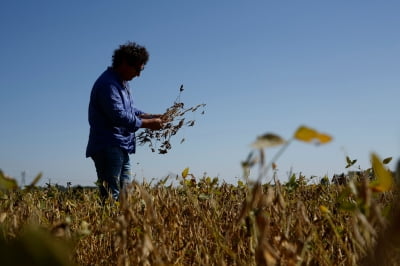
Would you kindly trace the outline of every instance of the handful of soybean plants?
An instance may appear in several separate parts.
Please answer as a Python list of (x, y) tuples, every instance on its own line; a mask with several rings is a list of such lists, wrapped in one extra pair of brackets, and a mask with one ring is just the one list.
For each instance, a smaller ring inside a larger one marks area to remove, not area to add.
[[(162, 115), (161, 119), (164, 121), (164, 125), (162, 129), (156, 131), (147, 129), (143, 131), (137, 136), (138, 144), (143, 145), (147, 144), (153, 153), (157, 147), (157, 143), (162, 143), (158, 148), (158, 154), (166, 154), (172, 147), (170, 141), (171, 137), (177, 134), (180, 129), (186, 126), (191, 127), (195, 124), (195, 119), (189, 119), (186, 117), (188, 113), (193, 113), (202, 108), (201, 114), (204, 115), (204, 108), (206, 104), (200, 104), (188, 108), (187, 109), (182, 101), (181, 103), (180, 97), (183, 90), (183, 85), (181, 85), (178, 96), (171, 107), (167, 108), (166, 112)], [(183, 138), (180, 143), (182, 143), (185, 139)]]

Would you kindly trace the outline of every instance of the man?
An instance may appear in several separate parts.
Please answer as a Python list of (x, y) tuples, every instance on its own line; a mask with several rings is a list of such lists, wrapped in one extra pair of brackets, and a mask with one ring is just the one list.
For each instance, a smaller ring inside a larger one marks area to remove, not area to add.
[(120, 193), (130, 180), (131, 173), (129, 154), (135, 153), (135, 132), (140, 128), (146, 128), (154, 130), (158, 130), (162, 128), (163, 123), (161, 119), (161, 115), (153, 115), (147, 114), (137, 108), (134, 103), (133, 98), (130, 92), (128, 81), (140, 76), (140, 74), (148, 60), (149, 55), (145, 47), (139, 45), (133, 42), (128, 42), (115, 50), (112, 59), (112, 66), (103, 72), (94, 84), (91, 92), (88, 115), (90, 127), (89, 139), (86, 151), (86, 157), (91, 157), (94, 162), (97, 174), (101, 198), (105, 200), (110, 194), (114, 200), (118, 200)]

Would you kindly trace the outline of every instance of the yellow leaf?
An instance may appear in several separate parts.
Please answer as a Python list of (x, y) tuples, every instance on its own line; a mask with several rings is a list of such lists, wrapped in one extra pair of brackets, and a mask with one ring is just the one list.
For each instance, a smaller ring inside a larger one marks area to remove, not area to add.
[(329, 209), (325, 206), (324, 205), (320, 205), (320, 207), (319, 208), (322, 213), (330, 213)]
[(315, 138), (318, 136), (318, 132), (315, 130), (304, 126), (300, 126), (295, 133), (294, 138), (298, 140), (306, 142), (310, 142)]
[(392, 186), (393, 184), (393, 179), (392, 175), (389, 170), (385, 168), (382, 162), (378, 156), (372, 152), (371, 156), (372, 166), (376, 179), (375, 181), (371, 183), (371, 186), (372, 190), (380, 192), (388, 191)]
[(189, 173), (189, 168), (188, 167), (186, 168), (182, 171), (182, 177), (185, 178), (186, 178)]
[(316, 138), (317, 138), (320, 144), (324, 144), (329, 142), (332, 141), (332, 137), (329, 135), (322, 133), (318, 133)]

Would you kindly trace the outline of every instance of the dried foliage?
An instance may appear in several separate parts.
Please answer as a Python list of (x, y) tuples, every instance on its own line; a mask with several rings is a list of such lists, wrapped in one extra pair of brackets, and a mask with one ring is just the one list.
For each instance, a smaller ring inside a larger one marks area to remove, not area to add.
[[(172, 148), (170, 140), (172, 136), (176, 135), (179, 130), (185, 126), (192, 127), (195, 123), (195, 119), (188, 119), (186, 115), (190, 112), (193, 113), (200, 109), (204, 109), (205, 104), (199, 104), (193, 107), (185, 108), (184, 104), (180, 99), (181, 94), (184, 90), (182, 85), (181, 85), (178, 96), (171, 107), (168, 108), (161, 118), (165, 123), (162, 129), (155, 131), (147, 129), (143, 130), (138, 134), (137, 139), (139, 145), (143, 145), (147, 144), (154, 153), (158, 143), (160, 144), (158, 148), (158, 154), (165, 154)], [(202, 110), (201, 114), (204, 114), (204, 110)], [(181, 143), (185, 140), (182, 138)]]
[[(167, 185), (168, 177), (155, 185), (131, 183), (120, 202), (109, 201), (101, 206), (97, 188), (68, 188), (62, 190), (58, 187), (49, 185), (45, 188), (34, 187), (41, 176), (37, 176), (31, 184), (23, 189), (19, 188), (16, 181), (0, 172), (0, 253), (2, 265), (199, 265), (398, 265), (400, 260), (400, 229), (399, 185), (394, 182), (393, 174), (385, 166), (390, 160), (382, 160), (375, 154), (371, 155), (372, 167), (357, 179), (351, 179), (344, 185), (330, 185), (326, 179), (318, 185), (309, 185), (305, 176), (292, 175), (287, 183), (282, 184), (275, 179), (274, 185), (260, 183), (268, 169), (273, 167), (275, 159), (295, 140), (321, 145), (333, 139), (327, 134), (302, 126), (288, 142), (274, 134), (265, 134), (257, 139), (257, 148), (282, 145), (281, 151), (269, 164), (265, 164), (265, 154), (262, 148), (258, 159), (251, 153), (242, 165), (248, 170), (259, 164), (260, 177), (255, 183), (238, 181), (237, 185), (222, 183), (216, 178), (204, 177), (197, 179), (186, 167), (182, 172), (179, 185)], [(173, 110), (182, 108), (170, 108), (171, 117), (179, 116)], [(400, 166), (397, 171), (397, 181), (400, 174)], [(370, 182), (370, 173), (376, 178)]]
[[(378, 265), (368, 263), (377, 260), (374, 251), (378, 242), (382, 254), (390, 254), (384, 258), (380, 256), (378, 262), (385, 261), (389, 265), (399, 259), (398, 246), (400, 236), (396, 228), (387, 227), (392, 213), (390, 209), (396, 196), (396, 191), (374, 194), (366, 181), (350, 186), (324, 185), (306, 185), (300, 176), (288, 183), (271, 185), (220, 184), (217, 178), (205, 177), (198, 179), (184, 169), (180, 185), (167, 185), (168, 179), (154, 185), (133, 183), (128, 190), (128, 196), (119, 203), (100, 205), (97, 189), (68, 188), (64, 190), (52, 185), (42, 188), (9, 190), (1, 192), (0, 211), (0, 251), (3, 265), (10, 265), (13, 260), (38, 257), (37, 253), (45, 251), (43, 259), (50, 257), (53, 261), (62, 260), (63, 265), (242, 265), (358, 265), (366, 260), (365, 265)], [(380, 239), (389, 228), (390, 244)], [(50, 248), (43, 239), (57, 240)], [(35, 249), (27, 249), (26, 243), (35, 243)]]

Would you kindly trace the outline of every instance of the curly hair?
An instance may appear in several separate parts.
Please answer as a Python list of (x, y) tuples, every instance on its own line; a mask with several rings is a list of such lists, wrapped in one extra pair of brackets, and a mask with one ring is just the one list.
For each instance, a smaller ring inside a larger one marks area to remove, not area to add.
[(114, 51), (112, 58), (112, 67), (114, 68), (119, 66), (125, 61), (131, 66), (138, 66), (146, 64), (149, 58), (149, 55), (145, 47), (139, 45), (134, 42), (128, 42), (119, 46), (119, 48), (115, 50)]

